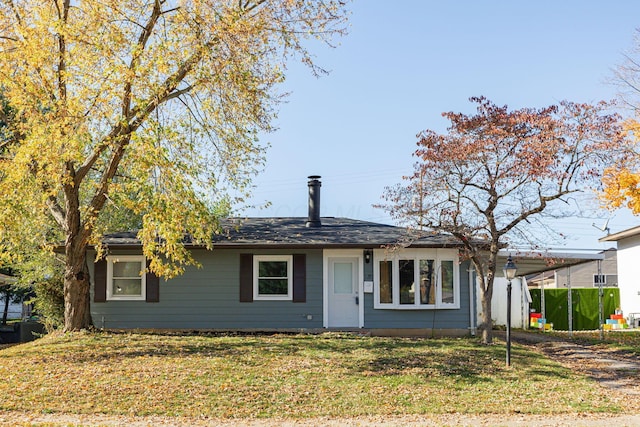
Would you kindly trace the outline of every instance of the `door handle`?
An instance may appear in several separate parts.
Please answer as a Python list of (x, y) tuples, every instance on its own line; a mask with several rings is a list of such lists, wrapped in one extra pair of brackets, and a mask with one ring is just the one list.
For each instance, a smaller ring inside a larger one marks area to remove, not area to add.
[(355, 300), (356, 305), (359, 305), (359, 296), (357, 296), (356, 295)]

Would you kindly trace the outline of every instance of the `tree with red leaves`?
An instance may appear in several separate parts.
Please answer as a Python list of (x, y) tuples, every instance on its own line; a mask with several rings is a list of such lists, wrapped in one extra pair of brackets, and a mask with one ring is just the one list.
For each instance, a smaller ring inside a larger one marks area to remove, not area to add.
[(475, 115), (450, 112), (442, 114), (451, 124), (446, 135), (427, 130), (418, 134), (418, 148), (413, 155), (418, 159), (413, 175), (405, 177), (403, 183), (385, 190), (385, 208), (395, 220), (421, 235), (437, 232), (450, 234), (459, 240), (463, 257), (471, 261), (476, 272), (481, 295), (481, 321), (479, 326), (484, 344), (492, 343), (492, 326), (491, 303), (499, 249), (515, 241), (531, 243), (541, 242), (529, 223), (548, 217), (566, 217), (576, 213), (567, 202), (567, 196), (597, 187), (604, 168), (622, 159), (626, 142), (618, 115), (609, 113), (610, 104), (603, 102), (594, 105), (564, 102), (541, 109), (527, 108), (510, 110), (505, 106), (498, 106), (483, 97), (474, 97), (469, 100), (477, 106)]

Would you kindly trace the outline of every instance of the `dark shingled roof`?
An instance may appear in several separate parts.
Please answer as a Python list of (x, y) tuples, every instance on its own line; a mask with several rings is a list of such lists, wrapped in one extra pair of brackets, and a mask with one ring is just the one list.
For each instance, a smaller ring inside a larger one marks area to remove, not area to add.
[[(417, 239), (411, 237), (405, 228), (345, 218), (322, 217), (320, 227), (306, 227), (307, 217), (283, 217), (279, 218), (267, 217), (263, 218), (256, 217), (252, 218), (234, 218), (221, 221), (223, 231), (212, 238), (215, 247), (324, 248), (375, 248), (402, 243), (408, 244), (412, 247), (456, 247), (461, 245), (451, 235), (433, 234)], [(132, 231), (104, 235), (103, 244), (112, 247), (135, 247), (140, 245), (140, 241), (136, 238), (137, 231)]]

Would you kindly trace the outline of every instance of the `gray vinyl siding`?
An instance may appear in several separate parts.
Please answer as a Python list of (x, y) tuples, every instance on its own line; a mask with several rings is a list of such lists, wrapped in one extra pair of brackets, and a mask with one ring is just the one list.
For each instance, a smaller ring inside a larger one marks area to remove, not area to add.
[[(202, 268), (188, 267), (183, 275), (168, 281), (160, 280), (160, 301), (156, 303), (140, 301), (108, 301), (104, 303), (91, 303), (92, 319), (96, 327), (132, 329), (287, 329), (322, 328), (322, 250), (291, 251), (273, 250), (250, 251), (244, 250), (214, 249), (213, 251), (199, 250), (194, 251), (194, 258), (201, 264)], [(239, 301), (239, 268), (240, 253), (265, 254), (306, 254), (306, 302), (296, 303), (289, 301), (256, 301), (247, 303)]]
[(419, 329), (423, 328), (430, 329), (468, 329), (470, 326), (469, 303), (470, 305), (469, 290), (469, 281), (468, 274), (469, 262), (464, 262), (459, 266), (460, 270), (460, 309), (414, 310), (374, 309), (374, 298), (373, 294), (365, 294), (365, 311), (364, 316), (365, 322), (364, 327), (367, 329)]
[[(246, 250), (226, 249), (195, 250), (192, 255), (203, 267), (188, 267), (183, 275), (168, 281), (160, 279), (159, 302), (131, 301), (110, 301), (98, 303), (93, 302), (93, 286), (91, 290), (91, 311), (94, 324), (97, 328), (118, 329), (234, 330), (319, 329), (323, 328), (323, 250)], [(240, 302), (240, 253), (250, 253), (255, 255), (272, 254), (306, 254), (306, 303), (296, 303), (289, 301), (264, 301)], [(364, 329), (469, 329), (469, 304), (468, 261), (460, 265), (460, 309), (408, 310), (374, 309), (373, 293), (364, 293)], [(370, 278), (370, 267), (365, 265), (365, 277)], [(93, 280), (93, 263), (89, 269)], [(136, 254), (129, 251), (116, 254)]]

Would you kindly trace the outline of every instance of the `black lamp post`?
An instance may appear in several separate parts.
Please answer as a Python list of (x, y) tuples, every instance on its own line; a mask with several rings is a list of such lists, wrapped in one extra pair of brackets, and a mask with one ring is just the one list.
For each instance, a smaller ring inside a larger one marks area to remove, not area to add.
[(512, 280), (516, 277), (517, 268), (515, 264), (512, 259), (511, 255), (509, 255), (507, 262), (504, 267), (503, 270), (504, 275), (508, 282), (507, 287), (507, 318), (506, 341), (506, 362), (507, 366), (510, 366), (511, 362), (511, 302)]

